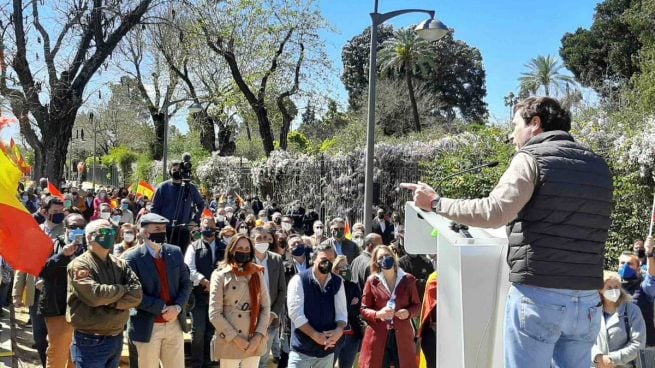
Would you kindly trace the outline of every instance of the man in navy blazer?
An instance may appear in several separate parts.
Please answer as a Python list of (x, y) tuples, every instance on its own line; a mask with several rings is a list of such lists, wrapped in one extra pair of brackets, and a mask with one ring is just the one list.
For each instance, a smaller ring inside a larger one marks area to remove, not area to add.
[(184, 367), (184, 346), (183, 331), (188, 330), (183, 310), (190, 296), (192, 285), (188, 268), (184, 262), (182, 253), (179, 247), (166, 243), (166, 224), (170, 221), (159, 215), (152, 213), (143, 216), (140, 221), (140, 235), (143, 240), (143, 244), (127, 252), (124, 257), (141, 282), (143, 291), (143, 300), (130, 319), (128, 335), (137, 348), (139, 368), (159, 367), (160, 362), (166, 367)]

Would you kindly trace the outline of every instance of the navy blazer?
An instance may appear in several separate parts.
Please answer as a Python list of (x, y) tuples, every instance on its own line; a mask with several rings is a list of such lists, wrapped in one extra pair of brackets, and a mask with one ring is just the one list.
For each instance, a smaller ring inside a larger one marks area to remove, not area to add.
[[(155, 317), (160, 315), (166, 303), (160, 299), (161, 285), (153, 258), (148, 251), (146, 245), (140, 245), (139, 247), (126, 253), (124, 257), (128, 264), (136, 274), (141, 282), (143, 293), (143, 298), (135, 313), (131, 313), (128, 335), (133, 341), (142, 342), (149, 342), (152, 333)], [(184, 332), (189, 329), (185, 319), (187, 303), (192, 289), (189, 270), (184, 262), (182, 253), (179, 247), (169, 244), (164, 244), (161, 251), (163, 255), (166, 265), (169, 290), (174, 304), (181, 306), (183, 309), (178, 316), (178, 320)]]

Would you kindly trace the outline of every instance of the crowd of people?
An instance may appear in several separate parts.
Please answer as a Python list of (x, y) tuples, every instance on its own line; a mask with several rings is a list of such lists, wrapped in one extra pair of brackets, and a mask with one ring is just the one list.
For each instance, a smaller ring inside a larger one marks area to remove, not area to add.
[[(45, 367), (117, 367), (126, 328), (132, 367), (183, 367), (185, 360), (183, 332), (191, 331), (191, 350), (186, 352), (193, 367), (264, 367), (272, 363), (280, 367), (352, 367), (356, 360), (362, 368), (401, 367), (436, 366), (436, 255), (405, 255), (402, 215), (379, 208), (371, 233), (365, 234), (363, 224), (354, 224), (349, 235), (347, 221), (337, 216), (323, 223), (314, 209), (306, 211), (298, 200), (285, 211), (277, 203), (227, 193), (204, 199), (178, 161), (171, 164), (170, 179), (159, 186), (152, 202), (121, 189), (100, 188), (96, 194), (71, 188), (62, 199), (45, 193), (45, 186), (18, 194), (53, 242), (53, 252), (38, 277), (15, 272), (2, 261), (1, 291), (11, 288), (14, 306), (29, 306), (35, 346)], [(570, 114), (550, 97), (530, 97), (515, 106), (513, 141), (518, 151), (489, 197), (468, 200), (443, 198), (425, 183), (401, 185), (414, 192), (414, 204), (426, 211), (433, 211), (460, 224), (481, 227), (508, 226), (510, 289), (505, 303), (504, 344), (504, 367), (635, 367), (641, 351), (655, 347), (655, 248), (651, 235), (619, 256), (617, 271), (603, 271), (612, 200), (612, 175), (603, 159), (575, 141), (570, 134)]]

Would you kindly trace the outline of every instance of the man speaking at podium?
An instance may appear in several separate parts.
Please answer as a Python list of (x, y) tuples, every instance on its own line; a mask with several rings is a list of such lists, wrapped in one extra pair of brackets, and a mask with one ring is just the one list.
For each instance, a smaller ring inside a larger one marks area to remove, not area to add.
[(507, 298), (504, 327), (504, 366), (510, 368), (589, 367), (590, 352), (598, 334), (602, 315), (598, 290), (603, 287), (604, 246), (607, 238), (612, 204), (612, 174), (603, 159), (575, 141), (568, 132), (571, 126), (571, 115), (554, 99), (547, 97), (530, 97), (515, 106), (513, 119), (514, 129), (511, 138), (518, 151), (489, 197), (469, 200), (442, 198), (431, 188), (423, 183), (402, 185), (407, 189), (413, 190), (415, 205), (426, 211), (433, 211), (456, 222), (476, 227), (491, 228), (507, 225), (509, 244), (507, 258), (510, 270), (509, 279), (512, 284)]

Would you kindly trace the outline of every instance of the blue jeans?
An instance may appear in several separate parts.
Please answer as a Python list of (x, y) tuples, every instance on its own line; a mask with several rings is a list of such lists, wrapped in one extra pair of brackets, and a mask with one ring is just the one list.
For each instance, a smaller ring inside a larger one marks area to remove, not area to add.
[(362, 339), (358, 338), (353, 335), (345, 335), (344, 339), (336, 348), (334, 354), (334, 363), (339, 362), (339, 368), (352, 368), (357, 354), (359, 351), (361, 345)]
[(334, 352), (322, 358), (312, 357), (295, 351), (291, 351), (289, 355), (288, 368), (333, 368), (334, 358)]
[(280, 331), (280, 327), (278, 325), (277, 327), (271, 328), (268, 329), (268, 347), (264, 355), (262, 355), (260, 360), (259, 363), (259, 368), (266, 368), (268, 365), (268, 361), (271, 354), (272, 347), (274, 343), (275, 339), (275, 335), (279, 337)]
[(74, 332), (73, 341), (71, 348), (71, 353), (73, 361), (77, 368), (117, 368), (120, 362), (123, 343), (123, 333), (116, 336), (99, 336), (82, 333), (78, 331)]
[(588, 368), (590, 364), (590, 352), (600, 331), (601, 315), (600, 298), (597, 290), (588, 291), (544, 288), (515, 284), (510, 289), (506, 304), (504, 338), (504, 356), (506, 368), (553, 368)]

